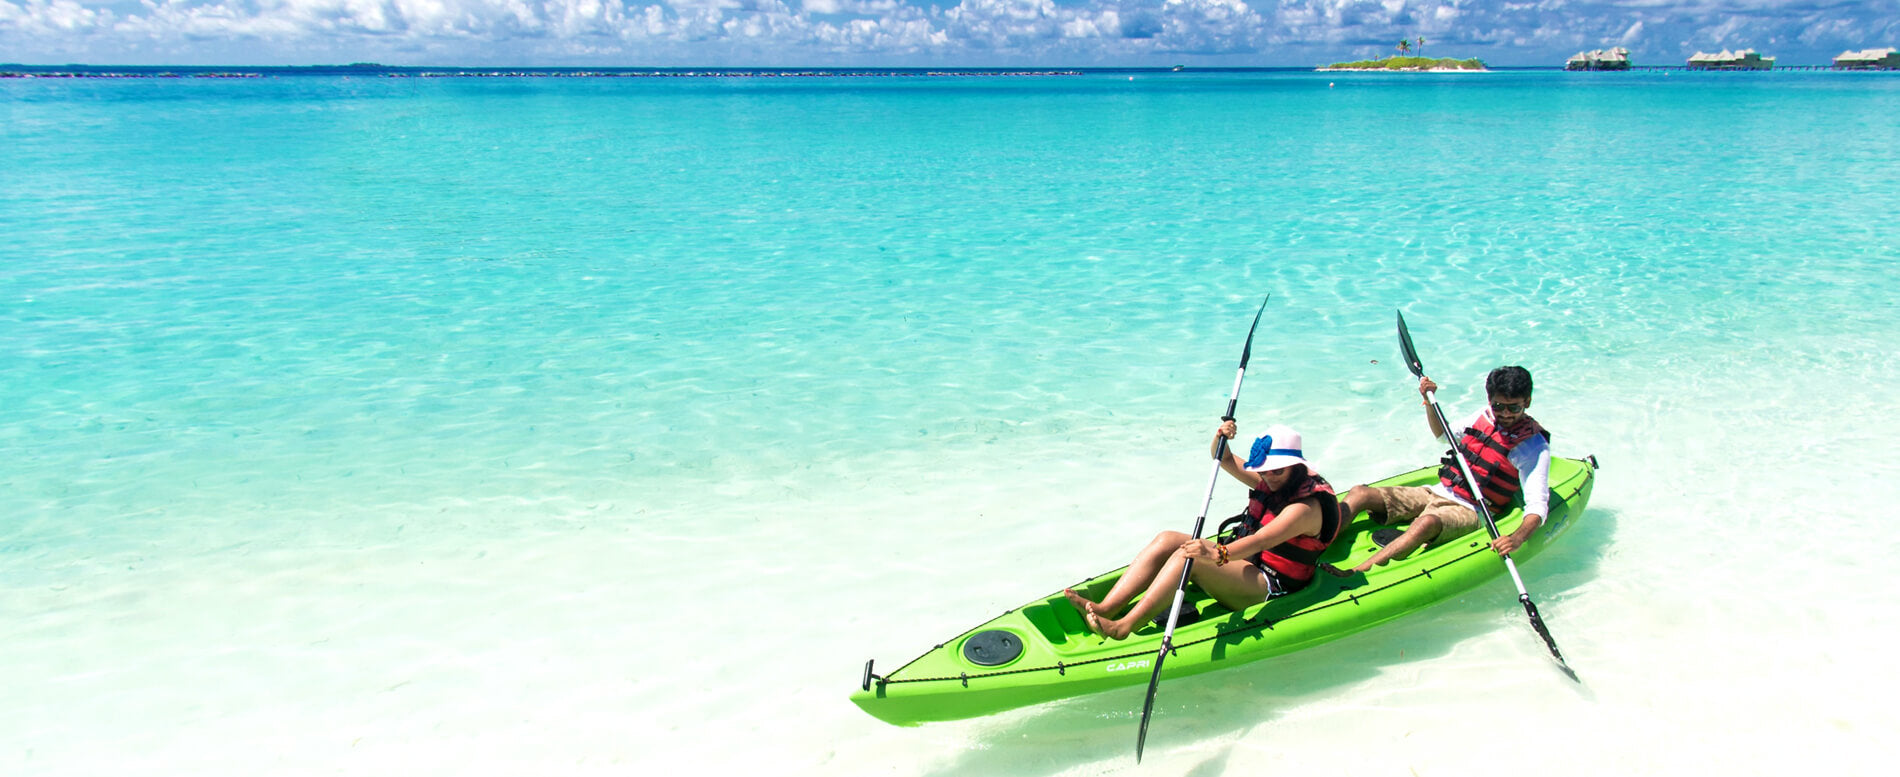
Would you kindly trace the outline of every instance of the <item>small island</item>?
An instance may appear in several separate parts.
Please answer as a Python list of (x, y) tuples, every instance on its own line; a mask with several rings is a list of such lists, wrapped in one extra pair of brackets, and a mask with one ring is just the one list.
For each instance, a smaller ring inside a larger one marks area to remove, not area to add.
[(1481, 59), (1432, 58), (1413, 56), (1394, 56), (1383, 59), (1335, 63), (1316, 69), (1320, 71), (1377, 71), (1400, 72), (1489, 72)]

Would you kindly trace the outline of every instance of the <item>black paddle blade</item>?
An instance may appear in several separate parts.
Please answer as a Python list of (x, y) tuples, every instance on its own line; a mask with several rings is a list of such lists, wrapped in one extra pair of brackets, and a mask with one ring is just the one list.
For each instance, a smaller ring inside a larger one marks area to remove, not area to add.
[(1147, 692), (1139, 730), (1137, 748), (1137, 763), (1140, 763), (1145, 746), (1145, 739), (1151, 717), (1154, 701), (1158, 687), (1158, 683), (1163, 661), (1171, 648), (1171, 638), (1164, 636), (1163, 644), (1156, 657), (1155, 664)]
[(1531, 600), (1528, 594), (1521, 594), (1520, 599), (1530, 619), (1533, 628), (1545, 642), (1548, 649), (1561, 670), (1571, 679), (1576, 682), (1581, 683), (1579, 676), (1568, 666), (1541, 617), (1535, 605)]
[(1243, 370), (1247, 367), (1250, 357), (1252, 339), (1264, 309), (1271, 296), (1270, 292), (1263, 301), (1250, 328), (1247, 336), (1239, 366)]
[(1401, 311), (1397, 315), (1397, 327), (1402, 358), (1406, 363), (1406, 365), (1415, 377), (1423, 378), (1423, 370)]
[(1577, 673), (1573, 670), (1558, 656), (1557, 663), (1560, 670), (1571, 680), (1581, 685), (1581, 680)]

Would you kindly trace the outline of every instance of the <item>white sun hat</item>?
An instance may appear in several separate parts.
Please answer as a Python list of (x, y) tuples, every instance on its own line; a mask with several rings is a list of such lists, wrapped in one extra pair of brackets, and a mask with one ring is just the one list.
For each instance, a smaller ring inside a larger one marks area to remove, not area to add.
[(1269, 427), (1264, 434), (1256, 438), (1244, 467), (1248, 471), (1257, 472), (1275, 470), (1294, 465), (1307, 463), (1303, 457), (1303, 448), (1301, 435), (1287, 426), (1275, 425)]

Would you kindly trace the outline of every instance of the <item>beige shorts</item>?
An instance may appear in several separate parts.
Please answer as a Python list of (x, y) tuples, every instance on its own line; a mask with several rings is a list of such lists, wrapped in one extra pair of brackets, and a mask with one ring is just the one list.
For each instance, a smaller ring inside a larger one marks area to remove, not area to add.
[(1409, 523), (1424, 515), (1431, 515), (1439, 521), (1440, 530), (1435, 538), (1428, 538), (1428, 542), (1437, 543), (1454, 539), (1479, 527), (1482, 521), (1476, 511), (1427, 487), (1413, 487), (1402, 486), (1373, 488), (1383, 502), (1386, 515), (1383, 524)]

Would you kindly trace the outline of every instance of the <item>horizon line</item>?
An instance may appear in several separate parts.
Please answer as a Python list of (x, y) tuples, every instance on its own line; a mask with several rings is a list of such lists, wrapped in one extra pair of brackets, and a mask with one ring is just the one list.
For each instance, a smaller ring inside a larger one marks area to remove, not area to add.
[[(70, 70), (187, 71), (294, 71), (305, 70), (348, 71), (586, 71), (668, 73), (705, 73), (777, 72), (798, 73), (835, 72), (1056, 73), (1081, 72), (1207, 72), (1310, 71), (1337, 63), (1302, 65), (1070, 65), (1045, 64), (1012, 66), (996, 65), (553, 65), (519, 64), (493, 65), (467, 64), (390, 65), (370, 62), (303, 64), (112, 64), (78, 63), (48, 64), (0, 63), (0, 72), (26, 70), (61, 72)], [(1535, 65), (1495, 65), (1483, 63), (1487, 70), (1567, 70), (1563, 64)], [(1789, 69), (1836, 68), (1831, 61), (1822, 63), (1778, 63), (1770, 70)], [(1631, 64), (1632, 69), (1689, 69), (1686, 64)], [(1433, 58), (1459, 60), (1454, 57)]]

